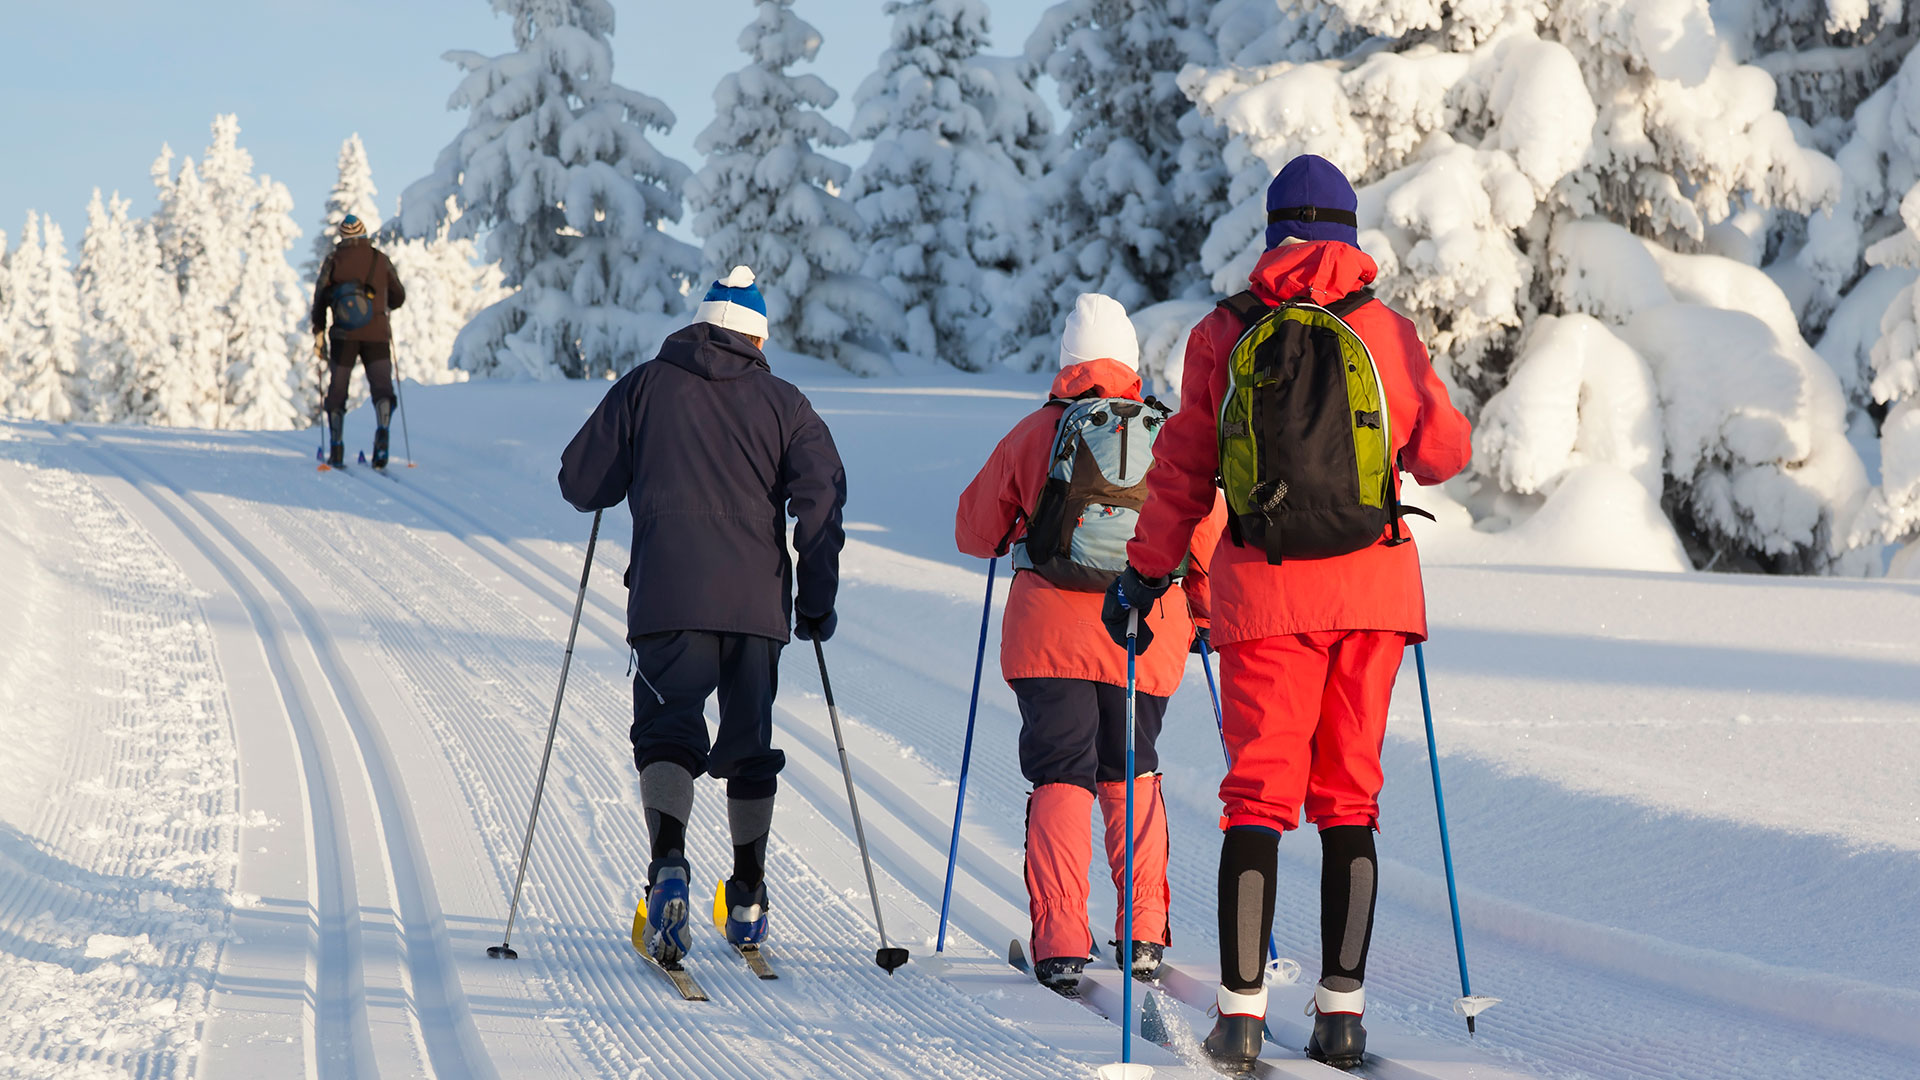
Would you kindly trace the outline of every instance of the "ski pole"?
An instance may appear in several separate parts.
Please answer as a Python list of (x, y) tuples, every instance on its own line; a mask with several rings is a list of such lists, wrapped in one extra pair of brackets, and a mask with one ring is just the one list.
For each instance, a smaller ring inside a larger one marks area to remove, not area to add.
[(1124, 917), (1121, 962), (1123, 976), (1123, 1010), (1121, 1062), (1123, 1067), (1131, 1063), (1130, 1044), (1132, 1025), (1134, 918), (1135, 788), (1135, 709), (1137, 639), (1139, 621), (1139, 609), (1132, 609), (1129, 614), (1127, 638), (1126, 753), (1126, 794), (1125, 805), (1127, 824), (1124, 847), (1125, 884), (1123, 890)]
[(984, 653), (989, 627), (997, 560), (997, 556), (989, 561), (985, 600), (967, 725), (964, 739), (949, 857), (937, 936), (935, 957), (943, 957), (945, 935), (951, 902), (960, 829), (969, 772), (971, 748), (973, 741), (984, 661)]
[(603, 511), (596, 511), (594, 517), (559, 680), (529, 818), (521, 852), (513, 895), (502, 943), (488, 948), (487, 955), (492, 958), (517, 959), (517, 952), (510, 947), (510, 936), (516, 915), (553, 748), (565, 689), (588, 584)]
[(396, 395), (396, 401), (399, 407), (403, 436), (409, 468), (416, 468), (411, 452), (407, 413), (404, 406), (404, 400), (401, 388), (404, 380), (396, 373), (393, 383)]
[(816, 636), (814, 644), (823, 690), (833, 728), (840, 761), (845, 779), (856, 836), (874, 909), (880, 946), (875, 955), (876, 964), (891, 974), (909, 960), (908, 949), (889, 946), (868, 847), (865, 839), (848, 755), (844, 743), (839, 713), (832, 694), (821, 643)]
[[(1224, 758), (1230, 770), (1232, 766), (1232, 761), (1224, 733), (1224, 722), (1221, 701), (1210, 661), (1211, 654), (1210, 643), (1206, 637), (1201, 637), (1199, 643), (1201, 660), (1211, 697)], [(1270, 929), (1268, 937), (1268, 956), (1270, 965), (1279, 959), (1276, 942)]]
[(1445, 807), (1423, 649), (1421, 642), (1415, 642), (1414, 649), (1423, 709), (1442, 851), (1450, 902), (1453, 930), (1462, 994), (1455, 1004), (1455, 1011), (1464, 1016), (1470, 1036), (1474, 1034), (1476, 1014), (1496, 1003), (1498, 999), (1474, 996), (1471, 991)]

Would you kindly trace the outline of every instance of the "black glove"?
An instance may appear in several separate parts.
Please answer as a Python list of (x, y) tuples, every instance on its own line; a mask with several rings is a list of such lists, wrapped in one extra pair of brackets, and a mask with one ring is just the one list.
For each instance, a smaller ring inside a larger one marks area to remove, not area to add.
[(1136, 611), (1139, 616), (1135, 644), (1136, 654), (1143, 654), (1150, 645), (1153, 635), (1147, 619), (1155, 602), (1171, 587), (1171, 576), (1148, 580), (1129, 565), (1107, 590), (1102, 609), (1102, 620), (1114, 642), (1124, 648), (1127, 642), (1130, 615)]
[(1206, 653), (1211, 651), (1210, 638), (1210, 629), (1203, 627), (1197, 627), (1192, 644), (1190, 646), (1190, 653), (1198, 655), (1204, 655), (1203, 649)]
[(825, 642), (831, 638), (837, 627), (837, 614), (831, 610), (820, 616), (811, 616), (796, 609), (794, 635), (801, 640)]

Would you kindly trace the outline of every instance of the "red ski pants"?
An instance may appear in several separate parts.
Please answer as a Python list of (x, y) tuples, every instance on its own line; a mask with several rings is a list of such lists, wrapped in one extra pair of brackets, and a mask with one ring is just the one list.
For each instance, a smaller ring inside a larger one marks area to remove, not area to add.
[(1221, 646), (1223, 726), (1232, 764), (1219, 789), (1224, 806), (1221, 827), (1260, 826), (1287, 832), (1298, 827), (1302, 813), (1321, 829), (1349, 824), (1377, 827), (1379, 794), (1383, 781), (1380, 755), (1392, 691), (1407, 640), (1403, 633), (1383, 631), (1324, 631), (1253, 639)]
[[(1025, 869), (1033, 928), (1030, 946), (1034, 960), (1087, 955), (1092, 943), (1088, 921), (1090, 845), (1089, 813), (1096, 799), (1095, 793), (1071, 783), (1047, 783), (1035, 788), (1029, 799)], [(1134, 817), (1134, 940), (1169, 944), (1167, 871), (1169, 848), (1166, 814), (1157, 774), (1136, 778)], [(1125, 885), (1126, 795), (1124, 781), (1100, 781), (1097, 797), (1104, 825), (1106, 854), (1116, 895), (1114, 941), (1122, 937), (1124, 911), (1119, 901)]]

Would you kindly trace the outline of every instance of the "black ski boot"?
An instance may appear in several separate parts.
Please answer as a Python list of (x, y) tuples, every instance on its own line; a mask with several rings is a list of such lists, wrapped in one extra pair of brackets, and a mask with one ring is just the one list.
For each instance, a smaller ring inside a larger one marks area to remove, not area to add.
[[(1131, 973), (1134, 978), (1146, 981), (1152, 981), (1157, 979), (1163, 963), (1166, 946), (1160, 943), (1137, 940), (1133, 942)], [(1118, 943), (1114, 943), (1117, 957), (1119, 953)]]
[(344, 466), (344, 444), (343, 439), (344, 411), (331, 411), (327, 413), (330, 436), (330, 447), (327, 464), (332, 467), (338, 468)]
[(389, 429), (393, 408), (393, 401), (383, 399), (375, 402), (376, 431), (373, 446), (372, 466), (377, 469), (384, 469), (387, 465), (389, 457)]
[(1314, 1001), (1315, 1027), (1304, 1052), (1312, 1059), (1342, 1070), (1353, 1070), (1363, 1062), (1367, 1034), (1361, 1022), (1364, 1008), (1364, 989), (1347, 993), (1335, 992), (1321, 986), (1316, 988)]
[(1034, 973), (1040, 984), (1066, 997), (1077, 997), (1079, 992), (1079, 982), (1087, 962), (1085, 957), (1068, 956), (1042, 959), (1034, 964)]
[(1251, 1075), (1263, 1045), (1265, 1030), (1264, 1017), (1267, 995), (1264, 987), (1248, 993), (1238, 993), (1221, 986), (1217, 991), (1217, 1015), (1214, 1027), (1204, 1040), (1202, 1046), (1216, 1070), (1230, 1076)]

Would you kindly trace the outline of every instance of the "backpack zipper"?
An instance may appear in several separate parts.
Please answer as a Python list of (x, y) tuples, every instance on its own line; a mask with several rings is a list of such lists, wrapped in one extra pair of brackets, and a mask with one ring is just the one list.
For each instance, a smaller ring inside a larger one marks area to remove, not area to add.
[(1120, 450), (1121, 456), (1118, 480), (1124, 481), (1127, 477), (1128, 449), (1128, 425), (1126, 419), (1122, 418), (1118, 422), (1117, 430), (1120, 437)]

